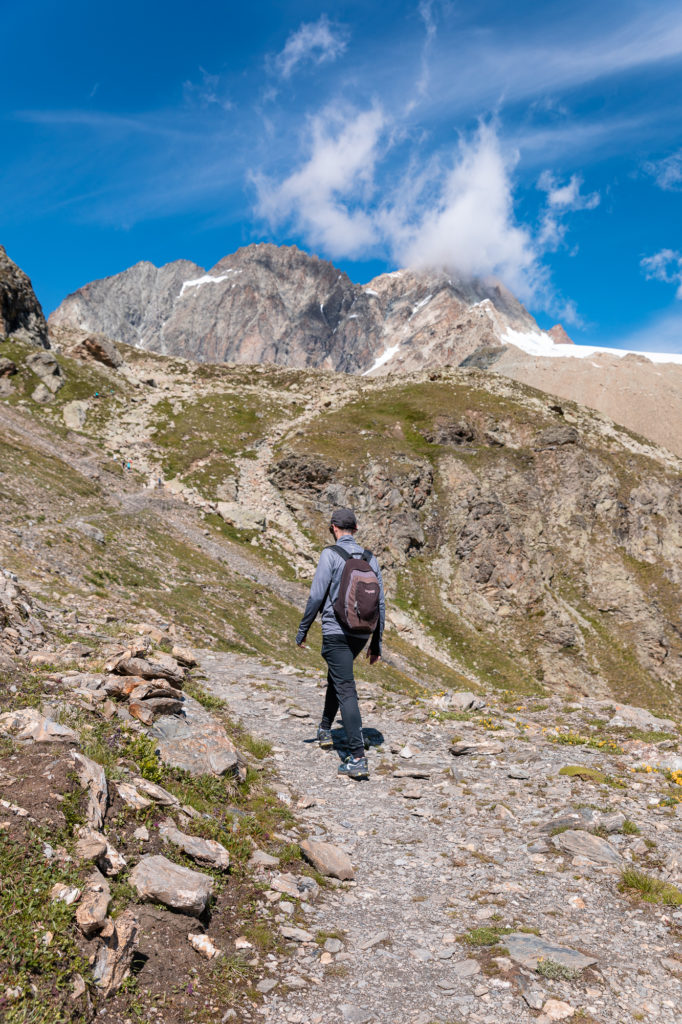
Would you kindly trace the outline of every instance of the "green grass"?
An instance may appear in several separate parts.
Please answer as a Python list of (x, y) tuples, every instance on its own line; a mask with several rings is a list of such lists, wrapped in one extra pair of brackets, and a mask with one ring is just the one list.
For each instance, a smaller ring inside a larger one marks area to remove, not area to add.
[[(0, 990), (0, 1014), (4, 1021), (58, 1024), (72, 1020), (69, 994), (75, 973), (90, 977), (90, 967), (76, 945), (73, 926), (75, 907), (51, 900), (50, 891), (57, 882), (73, 885), (78, 883), (78, 870), (74, 863), (60, 867), (46, 860), (42, 851), (43, 836), (33, 831), (29, 836), (28, 845), (15, 843), (0, 831)], [(4, 989), (15, 987), (21, 989), (21, 998), (3, 1006)], [(50, 932), (52, 937), (48, 944), (43, 937)]]
[(497, 946), (503, 936), (512, 932), (513, 928), (506, 928), (484, 926), (475, 928), (460, 936), (458, 940), (465, 944), (474, 947), (490, 947)]
[(682, 906), (682, 891), (670, 883), (666, 882), (633, 868), (627, 868), (622, 872), (619, 887), (620, 891), (638, 897), (647, 902), (667, 906)]
[(568, 967), (549, 958), (544, 958), (539, 961), (536, 969), (538, 974), (547, 979), (552, 980), (560, 980), (569, 981), (574, 980), (580, 975), (580, 971)]
[(573, 778), (577, 778), (581, 780), (601, 784), (607, 784), (607, 776), (599, 770), (583, 765), (568, 765), (561, 768), (558, 774), (561, 776), (567, 776)]

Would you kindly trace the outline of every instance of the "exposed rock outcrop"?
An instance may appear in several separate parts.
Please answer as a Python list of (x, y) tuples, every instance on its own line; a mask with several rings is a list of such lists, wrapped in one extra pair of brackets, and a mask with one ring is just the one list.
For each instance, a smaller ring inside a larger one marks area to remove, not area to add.
[(8, 256), (4, 248), (0, 244), (0, 337), (13, 336), (19, 340), (45, 348), (49, 347), (47, 327), (41, 306), (35, 295), (29, 278)]

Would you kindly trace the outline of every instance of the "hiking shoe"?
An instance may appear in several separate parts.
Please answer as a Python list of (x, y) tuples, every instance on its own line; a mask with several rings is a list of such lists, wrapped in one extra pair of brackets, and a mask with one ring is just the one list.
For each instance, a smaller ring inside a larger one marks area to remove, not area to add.
[(350, 754), (339, 767), (338, 772), (339, 775), (357, 779), (369, 779), (368, 762), (366, 757), (353, 758)]
[(321, 749), (331, 749), (334, 745), (331, 729), (326, 729), (320, 726), (317, 731), (317, 739)]

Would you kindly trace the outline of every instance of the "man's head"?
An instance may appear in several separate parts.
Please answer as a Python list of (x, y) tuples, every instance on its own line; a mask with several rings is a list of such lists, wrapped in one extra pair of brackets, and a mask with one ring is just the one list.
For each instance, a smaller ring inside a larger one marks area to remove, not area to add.
[(344, 535), (353, 534), (357, 531), (357, 521), (354, 513), (352, 509), (342, 507), (335, 510), (332, 515), (329, 529), (336, 539)]

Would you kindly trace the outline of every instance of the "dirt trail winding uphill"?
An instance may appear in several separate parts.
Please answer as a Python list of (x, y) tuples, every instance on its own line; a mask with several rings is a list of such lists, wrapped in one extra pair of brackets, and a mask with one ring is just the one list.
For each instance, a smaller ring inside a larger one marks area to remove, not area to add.
[[(682, 815), (660, 804), (661, 775), (631, 773), (638, 762), (637, 744), (625, 742), (619, 753), (604, 754), (609, 739), (574, 748), (555, 742), (559, 702), (534, 702), (506, 709), (497, 702), (481, 713), (450, 713), (457, 721), (446, 721), (434, 702), (417, 707), (407, 698), (392, 698), (372, 683), (361, 686), (364, 720), (371, 742), (369, 783), (337, 779), (338, 752), (321, 752), (314, 739), (322, 697), (319, 680), (227, 654), (201, 652), (204, 686), (250, 729), (273, 744), (282, 800), (303, 808), (298, 834), (336, 844), (351, 855), (356, 881), (342, 883), (295, 907), (293, 914), (305, 937), (297, 943), (297, 966), (283, 977), (274, 955), (259, 984), (265, 1000), (259, 1013), (266, 1022), (411, 1024), (450, 1020), (496, 1024), (502, 1020), (530, 1024), (544, 1006), (542, 1021), (567, 1018), (613, 1024), (640, 1018), (674, 1024), (682, 995), (682, 909), (635, 902), (617, 888), (621, 871), (646, 854), (678, 874)], [(582, 733), (595, 715), (606, 717), (603, 705), (588, 700), (570, 710), (571, 730)], [(455, 757), (449, 751), (454, 730), (473, 752)], [(279, 925), (292, 924), (291, 906), (280, 903)]]

